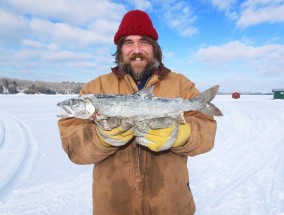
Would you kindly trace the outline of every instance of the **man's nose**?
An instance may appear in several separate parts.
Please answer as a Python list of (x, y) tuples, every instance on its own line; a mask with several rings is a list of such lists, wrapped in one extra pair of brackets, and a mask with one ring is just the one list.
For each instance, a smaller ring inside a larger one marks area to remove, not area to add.
[(133, 45), (133, 52), (136, 53), (140, 53), (141, 51), (141, 47), (139, 42), (135, 42)]

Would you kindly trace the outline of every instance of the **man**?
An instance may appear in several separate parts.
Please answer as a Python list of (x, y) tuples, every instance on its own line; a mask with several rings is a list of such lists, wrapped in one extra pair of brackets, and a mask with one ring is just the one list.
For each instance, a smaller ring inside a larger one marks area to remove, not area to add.
[[(167, 118), (161, 118), (143, 121), (134, 125), (131, 120), (119, 119), (109, 119), (101, 121), (97, 120), (95, 115), (90, 115), (90, 120), (72, 118), (59, 120), (59, 127), (63, 148), (74, 163), (81, 164), (94, 164), (93, 179), (93, 214), (100, 215), (110, 215), (114, 214), (129, 215), (149, 214), (158, 215), (189, 215), (195, 213), (195, 206), (189, 184), (189, 179), (187, 165), (187, 157), (197, 155), (211, 150), (214, 144), (216, 129), (216, 123), (213, 118), (198, 112), (188, 112), (183, 115), (187, 123), (177, 122)], [(114, 42), (117, 46), (117, 51), (114, 56), (117, 67), (113, 68), (111, 73), (102, 76), (86, 84), (81, 91), (81, 94), (132, 94), (145, 87), (154, 86), (154, 96), (165, 97), (191, 99), (197, 96), (199, 92), (193, 83), (182, 75), (171, 71), (162, 64), (162, 52), (157, 42), (158, 36), (150, 18), (144, 11), (134, 10), (125, 14), (114, 37)], [(106, 124), (111, 130), (103, 129)]]

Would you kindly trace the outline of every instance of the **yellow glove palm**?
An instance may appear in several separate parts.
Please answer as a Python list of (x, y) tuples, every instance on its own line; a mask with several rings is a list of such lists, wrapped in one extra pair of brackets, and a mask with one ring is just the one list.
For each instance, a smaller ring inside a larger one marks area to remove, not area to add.
[[(120, 126), (113, 128), (109, 130), (105, 130), (103, 127), (99, 126), (96, 127), (97, 135), (98, 133), (99, 138), (104, 145), (108, 147), (113, 146), (121, 146), (125, 144), (131, 140), (134, 136), (134, 132), (131, 130), (129, 129), (133, 126), (133, 122), (128, 120), (121, 120)], [(108, 121), (104, 121), (105, 124)]]
[(191, 133), (191, 128), (189, 124), (188, 123), (184, 124), (181, 124), (176, 122), (172, 122), (172, 123), (169, 127), (165, 128), (154, 129), (148, 126), (145, 126), (145, 122), (142, 126), (137, 126), (134, 131), (136, 138), (137, 143), (141, 145), (145, 146), (149, 148), (153, 151), (159, 151), (166, 150), (172, 147), (179, 147), (184, 145), (188, 139)]

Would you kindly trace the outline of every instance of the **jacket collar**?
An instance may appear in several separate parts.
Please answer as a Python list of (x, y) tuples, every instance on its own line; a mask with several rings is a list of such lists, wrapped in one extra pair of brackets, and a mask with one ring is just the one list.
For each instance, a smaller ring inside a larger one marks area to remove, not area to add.
[[(172, 71), (166, 67), (162, 64), (153, 72), (153, 75), (157, 75), (161, 80), (163, 78), (170, 72)], [(119, 78), (122, 78), (126, 73), (124, 71), (120, 70), (118, 66), (111, 68), (112, 72)]]

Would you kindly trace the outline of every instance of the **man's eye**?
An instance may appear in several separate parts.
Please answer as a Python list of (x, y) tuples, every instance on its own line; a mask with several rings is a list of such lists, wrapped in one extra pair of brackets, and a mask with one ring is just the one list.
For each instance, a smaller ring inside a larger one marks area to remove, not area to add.
[(132, 41), (127, 41), (123, 43), (125, 44), (124, 45), (130, 46), (134, 44), (133, 43)]
[(143, 44), (149, 44), (149, 42), (145, 40), (141, 40), (140, 43)]

